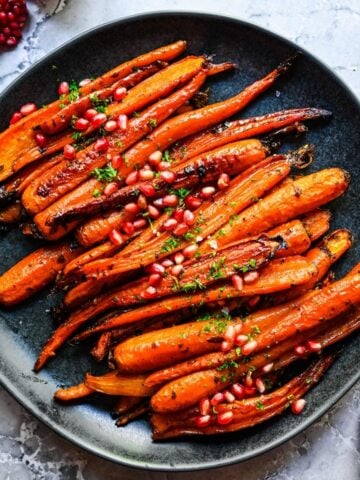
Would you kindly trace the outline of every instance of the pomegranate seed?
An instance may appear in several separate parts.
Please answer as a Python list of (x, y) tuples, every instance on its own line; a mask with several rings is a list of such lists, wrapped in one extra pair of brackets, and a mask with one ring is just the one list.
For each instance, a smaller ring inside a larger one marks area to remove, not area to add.
[(307, 347), (309, 351), (313, 352), (317, 352), (321, 351), (322, 348), (321, 343), (313, 340), (309, 340), (306, 344)]
[(185, 259), (184, 255), (180, 252), (177, 252), (174, 257), (174, 260), (177, 265), (179, 265), (183, 263)]
[(65, 81), (64, 81), (60, 83), (58, 87), (58, 94), (61, 95), (66, 95), (68, 94), (70, 89), (69, 87), (69, 83)]
[(178, 204), (178, 197), (174, 194), (170, 194), (163, 197), (163, 205), (166, 207), (176, 207)]
[(214, 194), (216, 190), (215, 188), (211, 186), (206, 186), (208, 187), (203, 187), (201, 190), (201, 194), (204, 199), (208, 199), (212, 197)]
[(178, 222), (182, 222), (184, 213), (184, 211), (185, 210), (178, 208), (174, 211), (173, 216)]
[(199, 235), (198, 234), (195, 238), (195, 242), (197, 243), (201, 243), (203, 241), (203, 237)]
[(107, 151), (110, 145), (109, 144), (108, 140), (104, 137), (97, 139), (94, 145), (94, 149), (98, 152), (103, 152)]
[(26, 103), (28, 104), (24, 104), (20, 109), (20, 113), (24, 116), (25, 116), (29, 115), (37, 110), (37, 106), (33, 103)]
[(211, 418), (210, 415), (202, 415), (204, 416), (200, 416), (196, 417), (195, 422), (197, 426), (197, 427), (202, 428), (207, 427), (210, 423)]
[(160, 216), (160, 212), (155, 206), (151, 205), (149, 205), (148, 208), (149, 215), (152, 219), (156, 219)]
[(221, 344), (221, 348), (220, 346), (222, 352), (225, 353), (231, 350), (232, 346), (232, 343), (231, 343), (227, 341), (223, 341)]
[(173, 218), (169, 218), (163, 223), (162, 228), (166, 231), (170, 231), (174, 229), (177, 226), (178, 222)]
[(202, 200), (192, 195), (188, 195), (185, 199), (185, 204), (189, 209), (194, 210), (198, 208), (202, 203)]
[(114, 229), (110, 232), (109, 237), (110, 240), (113, 244), (118, 245), (122, 245), (124, 242), (124, 240), (121, 234), (118, 230)]
[(257, 392), (256, 388), (254, 387), (247, 387), (245, 386), (244, 388), (244, 392), (245, 396), (249, 397), (254, 396)]
[(36, 133), (35, 136), (35, 140), (37, 144), (40, 148), (44, 148), (46, 146), (47, 142), (47, 138), (44, 134), (40, 133)]
[(186, 210), (184, 211), (183, 220), (187, 225), (192, 226), (195, 222), (195, 215), (190, 210)]
[(164, 266), (158, 263), (154, 263), (150, 265), (149, 270), (152, 273), (160, 274), (164, 274), (165, 273), (165, 269)]
[(223, 173), (219, 176), (218, 182), (217, 180), (217, 185), (220, 190), (224, 190), (225, 189), (229, 186), (230, 180), (229, 174)]
[(256, 271), (251, 271), (253, 272), (248, 272), (244, 274), (243, 279), (245, 284), (251, 284), (255, 282), (259, 277), (259, 273)]
[(232, 422), (234, 416), (233, 412), (229, 411), (225, 412), (223, 412), (219, 414), (218, 413), (217, 420), (218, 424), (221, 425), (226, 425)]
[(206, 398), (201, 399), (199, 403), (199, 410), (201, 415), (204, 416), (208, 414), (210, 410), (211, 406), (210, 401), (208, 397), (204, 397)]
[(224, 401), (224, 397), (223, 393), (219, 392), (218, 392), (214, 394), (210, 401), (210, 402), (212, 406), (216, 406)]
[(224, 339), (229, 342), (233, 343), (234, 342), (235, 334), (235, 329), (233, 325), (228, 325), (225, 330), (224, 335)]
[(135, 214), (139, 212), (139, 208), (136, 203), (127, 203), (124, 208), (127, 212)]
[(173, 261), (169, 259), (166, 259), (162, 261), (162, 264), (165, 268), (170, 267), (174, 265)]
[(239, 335), (241, 332), (243, 328), (243, 324), (241, 323), (237, 323), (239, 324), (234, 325), (235, 336)]
[(268, 373), (273, 370), (274, 363), (269, 363), (265, 365), (262, 368), (262, 372), (264, 373)]
[(296, 355), (301, 356), (305, 354), (306, 352), (306, 350), (305, 346), (301, 345), (294, 347), (294, 351)]
[(123, 160), (121, 156), (122, 155), (114, 155), (116, 156), (112, 157), (111, 163), (113, 168), (118, 169), (122, 166)]
[(119, 115), (117, 123), (120, 130), (125, 131), (127, 128), (128, 121), (128, 117), (124, 114), (120, 114), (122, 115)]
[(162, 208), (164, 207), (163, 200), (162, 198), (158, 198), (154, 200), (153, 203), (157, 208)]
[(15, 112), (12, 116), (10, 120), (9, 124), (12, 125), (16, 123), (23, 118), (23, 115), (19, 112)]
[(147, 226), (147, 221), (145, 219), (141, 218), (134, 221), (133, 224), (136, 230), (142, 229), (143, 228)]
[(259, 393), (261, 394), (265, 392), (266, 388), (265, 384), (261, 378), (257, 378), (255, 381), (255, 385)]
[(138, 172), (135, 170), (128, 174), (125, 180), (126, 185), (134, 185), (138, 180)]
[(89, 120), (88, 120), (84, 118), (79, 118), (77, 119), (76, 119), (73, 125), (74, 128), (79, 131), (84, 131), (88, 128), (90, 124)]
[(171, 275), (177, 277), (182, 273), (184, 269), (183, 265), (174, 265), (171, 269)]
[[(2, 33), (0, 33), (0, 45), (5, 45), (6, 43), (6, 38), (4, 34)], [(0, 13), (1, 15), (1, 11)]]
[(0, 12), (0, 25), (6, 25), (7, 23), (7, 16), (5, 12)]
[(306, 400), (305, 400), (301, 398), (291, 404), (291, 409), (293, 414), (299, 415), (303, 410), (306, 404)]
[(154, 166), (156, 166), (161, 162), (162, 156), (162, 152), (158, 150), (154, 152), (148, 157), (148, 159), (149, 163)]
[(139, 172), (139, 178), (141, 181), (145, 181), (152, 180), (154, 177), (154, 172), (150, 170), (142, 169)]
[(104, 127), (105, 131), (110, 132), (114, 132), (117, 128), (117, 122), (113, 120), (109, 120), (105, 123)]
[(244, 385), (248, 387), (252, 387), (254, 382), (252, 377), (252, 373), (250, 372), (248, 372), (244, 380)]
[(162, 171), (160, 174), (160, 178), (163, 180), (167, 183), (171, 184), (172, 183), (176, 180), (176, 174), (173, 172), (169, 171), (165, 170), (167, 171)]
[(84, 118), (90, 121), (94, 120), (93, 119), (98, 113), (96, 109), (87, 109), (84, 113)]
[(161, 284), (162, 276), (160, 274), (154, 273), (156, 274), (151, 274), (149, 277), (149, 285), (152, 286), (157, 286), (160, 282)]
[(184, 248), (182, 252), (185, 257), (190, 258), (194, 257), (194, 256), (198, 250), (198, 245), (196, 244), (192, 244)]
[(118, 186), (115, 182), (111, 182), (106, 185), (104, 189), (104, 194), (107, 196), (109, 196), (116, 192), (118, 190)]
[(243, 280), (241, 276), (234, 274), (236, 275), (232, 275), (231, 280), (233, 285), (236, 290), (241, 291), (243, 290)]
[(224, 393), (224, 397), (226, 402), (229, 403), (233, 403), (235, 401), (235, 397), (230, 391), (226, 390)]
[(137, 202), (137, 206), (142, 210), (147, 210), (148, 206), (148, 203), (146, 197), (144, 195), (140, 195), (138, 198)]
[(64, 146), (63, 153), (65, 158), (70, 160), (74, 158), (76, 154), (76, 149), (72, 145), (68, 144)]
[(154, 186), (148, 183), (144, 183), (144, 184), (139, 185), (139, 189), (146, 197), (150, 197), (154, 196), (156, 192)]
[(92, 127), (96, 129), (97, 128), (98, 128), (102, 125), (107, 121), (107, 117), (105, 113), (98, 113), (92, 118), (91, 123)]
[(151, 299), (155, 297), (157, 293), (157, 291), (155, 287), (151, 286), (150, 285), (147, 289), (140, 294), (142, 298), (147, 299)]
[(125, 222), (122, 226), (123, 231), (127, 234), (129, 235), (133, 235), (135, 231), (135, 227), (133, 223), (129, 221), (127, 222)]
[(184, 223), (181, 223), (175, 228), (173, 233), (177, 236), (179, 236), (183, 235), (188, 231), (189, 227)]
[(158, 171), (167, 171), (171, 166), (172, 165), (168, 162), (162, 161), (158, 163), (157, 166)]
[(249, 340), (242, 348), (242, 354), (246, 356), (251, 354), (256, 348), (258, 344), (256, 340)]
[(127, 92), (127, 89), (124, 87), (119, 87), (115, 89), (113, 96), (115, 101), (119, 101), (123, 99), (125, 96)]
[(260, 300), (260, 296), (259, 295), (255, 295), (257, 296), (254, 296), (247, 301), (249, 302), (247, 302), (250, 307), (253, 307), (257, 305)]
[(87, 78), (84, 79), (79, 82), (79, 87), (82, 87), (89, 84), (91, 81), (91, 79)]
[(240, 334), (235, 337), (234, 343), (239, 346), (241, 346), (248, 342), (248, 336), (243, 334)]
[(236, 398), (240, 400), (240, 399), (244, 398), (245, 394), (245, 392), (244, 388), (241, 384), (237, 383), (231, 386), (231, 391)]

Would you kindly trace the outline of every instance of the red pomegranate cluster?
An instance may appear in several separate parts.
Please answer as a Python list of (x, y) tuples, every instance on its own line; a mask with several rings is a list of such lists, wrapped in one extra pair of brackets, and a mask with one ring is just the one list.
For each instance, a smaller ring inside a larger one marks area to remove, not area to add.
[(22, 30), (25, 24), (28, 14), (28, 12), (25, 0), (0, 0), (0, 47), (6, 47), (10, 48), (16, 46), (22, 37)]

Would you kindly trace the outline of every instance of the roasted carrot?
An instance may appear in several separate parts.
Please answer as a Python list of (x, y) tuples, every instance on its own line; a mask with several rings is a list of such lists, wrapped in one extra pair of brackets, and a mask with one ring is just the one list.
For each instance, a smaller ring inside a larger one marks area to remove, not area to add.
[[(306, 370), (278, 389), (268, 394), (242, 400), (237, 400), (230, 404), (222, 403), (216, 407), (216, 413), (212, 412), (209, 426), (200, 429), (196, 424), (196, 418), (200, 413), (197, 407), (193, 409), (166, 415), (162, 414), (157, 414), (152, 415), (151, 420), (153, 431), (153, 439), (158, 440), (173, 438), (182, 435), (196, 434), (201, 435), (215, 434), (235, 431), (250, 427), (265, 421), (281, 413), (293, 402), (300, 398), (313, 386), (319, 381), (325, 372), (333, 362), (333, 357), (329, 355), (315, 362)], [(226, 425), (220, 425), (217, 421), (217, 413), (223, 413), (230, 411), (234, 414), (231, 422)]]
[(308, 234), (311, 241), (312, 242), (320, 238), (323, 234), (327, 232), (330, 226), (330, 221), (331, 215), (329, 211), (317, 209), (303, 216), (301, 220)]
[(251, 118), (232, 121), (221, 124), (216, 127), (186, 139), (171, 152), (175, 162), (183, 161), (193, 157), (211, 149), (215, 148), (227, 143), (237, 141), (246, 138), (249, 134), (254, 137), (264, 134), (295, 123), (318, 118), (327, 118), (331, 116), (331, 112), (323, 109), (309, 108), (286, 110)]
[(92, 349), (91, 348), (90, 354), (98, 361), (102, 361), (104, 358), (110, 346), (111, 342), (111, 332), (105, 332), (100, 335), (100, 336), (98, 340)]
[(281, 238), (283, 243), (276, 252), (276, 257), (280, 258), (283, 257), (296, 255), (304, 253), (311, 245), (311, 241), (301, 220), (293, 220), (272, 229), (264, 234), (270, 238)]
[(22, 216), (23, 210), (21, 205), (19, 201), (16, 201), (4, 207), (0, 210), (0, 225), (11, 225), (16, 223), (19, 222)]
[(132, 410), (132, 409), (140, 404), (144, 399), (144, 397), (128, 396), (120, 396), (115, 406), (112, 410), (112, 414), (115, 415), (120, 415)]
[(144, 376), (126, 376), (115, 371), (111, 373), (100, 376), (95, 376), (87, 374), (85, 378), (85, 385), (95, 391), (110, 395), (119, 395), (143, 397), (148, 397), (153, 393), (153, 389), (144, 386)]
[[(34, 143), (33, 128), (51, 115), (59, 111), (62, 100), (56, 100), (56, 101), (24, 118), (15, 124), (11, 126), (0, 135), (0, 147), (3, 156), (0, 168), (0, 181), (4, 180), (27, 164), (38, 159), (42, 154)], [(133, 69), (140, 68), (151, 64), (157, 61), (169, 61), (181, 54), (186, 48), (186, 41), (179, 41), (172, 44), (164, 46), (144, 54), (124, 63), (92, 81), (88, 84), (80, 88), (79, 93), (84, 96), (110, 85), (121, 78), (132, 73)], [(52, 153), (46, 150), (45, 154)], [(32, 150), (32, 154), (26, 154)]]
[(30, 254), (21, 260), (8, 270), (1, 276), (0, 289), (0, 304), (7, 306), (11, 306), (20, 303), (40, 290), (54, 279), (68, 261), (76, 257), (82, 250), (78, 247), (74, 247), (68, 241), (55, 246), (49, 246), (43, 247)]
[(347, 189), (349, 182), (349, 177), (347, 173), (341, 169), (337, 168), (328, 168), (295, 180), (293, 184), (287, 185), (267, 196), (241, 213), (231, 224), (229, 223), (222, 227), (223, 236), (217, 238), (213, 235), (205, 242), (200, 246), (200, 252), (204, 253), (211, 250), (211, 242), (216, 239), (219, 249), (222, 245), (227, 244), (245, 237), (252, 236), (260, 233), (325, 204), (341, 195)]
[(65, 388), (60, 388), (55, 392), (54, 397), (57, 400), (66, 402), (71, 401), (86, 397), (94, 393), (94, 390), (89, 387), (84, 384), (86, 383), (80, 383), (80, 384), (72, 386)]

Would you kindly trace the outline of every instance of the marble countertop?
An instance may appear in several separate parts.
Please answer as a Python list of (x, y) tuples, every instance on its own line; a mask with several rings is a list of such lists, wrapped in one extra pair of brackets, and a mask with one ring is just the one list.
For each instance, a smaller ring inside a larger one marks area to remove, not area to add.
[[(238, 479), (246, 476), (246, 480), (340, 480), (357, 480), (360, 476), (359, 427), (360, 395), (360, 384), (356, 384), (342, 400), (310, 428), (287, 443), (258, 458), (234, 466), (203, 472), (173, 474), (169, 473), (143, 472), (115, 465), (94, 456), (67, 442), (40, 423), (13, 400), (5, 391), (0, 388), (0, 480), (105, 480), (146, 478), (157, 480), (177, 479), (212, 480), (219, 477), (229, 480)], [(28, 2), (31, 18), (27, 25), (23, 40), (16, 49), (0, 55), (0, 91), (34, 62), (72, 37), (94, 26), (108, 21), (142, 12), (165, 10), (178, 10), (201, 11), (235, 16), (269, 29), (295, 42), (312, 53), (324, 62), (343, 79), (356, 95), (360, 98), (360, 35), (360, 5), (358, 0), (267, 0), (180, 0), (139, 0), (133, 3), (122, 0), (103, 1), (93, 0), (37, 0)]]

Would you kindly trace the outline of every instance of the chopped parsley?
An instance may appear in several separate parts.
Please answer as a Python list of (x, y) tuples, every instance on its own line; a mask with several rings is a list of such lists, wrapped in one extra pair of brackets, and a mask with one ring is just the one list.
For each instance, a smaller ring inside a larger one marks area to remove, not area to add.
[(137, 118), (141, 115), (139, 113), (135, 111), (136, 112), (133, 112), (132, 116), (135, 118)]
[(248, 271), (256, 269), (257, 265), (257, 263), (255, 259), (250, 259), (248, 263), (244, 265), (240, 266), (236, 264), (234, 264), (235, 271), (236, 270), (240, 272), (243, 273), (249, 272)]
[(156, 128), (157, 124), (157, 120), (152, 118), (151, 118), (148, 123), (149, 126), (151, 130), (155, 128)]
[[(169, 189), (169, 194), (174, 194), (178, 197), (179, 201), (179, 206), (180, 208), (184, 206), (184, 202), (186, 197), (189, 195), (190, 191), (189, 189), (183, 188), (175, 189), (171, 188), (173, 189)], [(165, 151), (163, 155), (164, 158), (164, 154), (168, 151)]]
[(101, 191), (99, 189), (95, 189), (92, 194), (93, 197), (97, 198), (101, 196)]
[(180, 244), (181, 243), (180, 240), (172, 236), (164, 242), (160, 249), (160, 253), (167, 253), (172, 251), (177, 248)]
[(225, 277), (225, 273), (223, 269), (224, 269), (226, 257), (223, 257), (217, 261), (213, 262), (210, 267), (208, 275), (208, 278), (211, 278), (215, 280), (220, 279)]
[(78, 86), (76, 82), (73, 80), (70, 81), (69, 88), (68, 101), (71, 103), (79, 99), (80, 95), (80, 91)]
[(185, 293), (191, 293), (196, 291), (205, 289), (206, 287), (200, 280), (196, 279), (195, 279), (192, 281), (181, 285), (181, 291), (183, 291)]
[(119, 172), (110, 165), (105, 166), (107, 167), (101, 168), (95, 168), (92, 173), (93, 176), (98, 180), (104, 182), (110, 182), (114, 181), (117, 176), (118, 173)]
[(217, 366), (217, 370), (221, 371), (224, 370), (229, 370), (238, 368), (239, 364), (236, 361), (232, 360), (226, 360), (225, 362), (218, 367)]
[(95, 109), (100, 113), (105, 113), (106, 111), (107, 106), (110, 102), (110, 99), (99, 99), (98, 95), (95, 93), (94, 93), (90, 95), (90, 99), (93, 107)]
[(168, 162), (171, 163), (172, 161), (172, 160), (169, 150), (165, 150), (162, 155), (162, 161)]
[(265, 408), (264, 404), (262, 403), (264, 402), (258, 401), (256, 403), (256, 409), (260, 410), (264, 410)]

